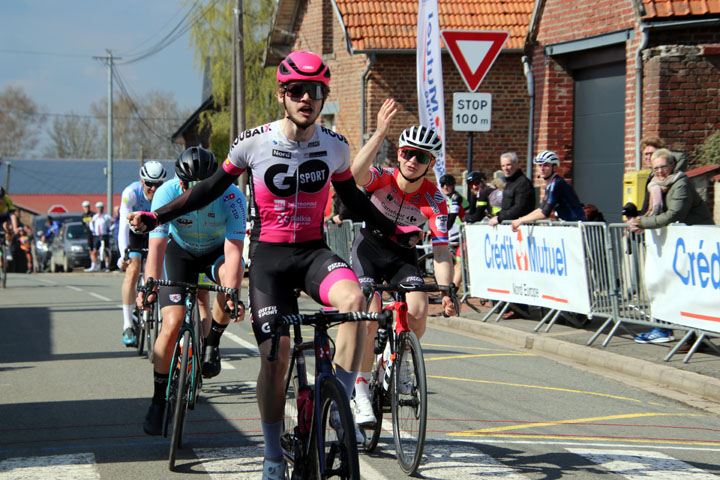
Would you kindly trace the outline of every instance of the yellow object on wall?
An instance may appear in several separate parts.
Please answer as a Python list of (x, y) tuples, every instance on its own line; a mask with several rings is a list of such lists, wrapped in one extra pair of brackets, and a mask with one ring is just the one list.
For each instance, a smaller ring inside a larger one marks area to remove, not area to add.
[(642, 207), (646, 192), (645, 186), (651, 170), (647, 169), (645, 170), (633, 171), (625, 172), (623, 179), (623, 195), (622, 204), (624, 205), (629, 202), (634, 203), (639, 210)]

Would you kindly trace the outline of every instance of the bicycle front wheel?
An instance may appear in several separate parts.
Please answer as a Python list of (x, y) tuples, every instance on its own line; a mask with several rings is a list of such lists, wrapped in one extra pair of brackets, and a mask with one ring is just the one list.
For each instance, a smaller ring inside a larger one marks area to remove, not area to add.
[(314, 462), (315, 466), (316, 478), (321, 479), (333, 478), (348, 479), (360, 479), (358, 454), (355, 433), (355, 425), (347, 397), (341, 383), (335, 377), (325, 377), (322, 382), (320, 389), (320, 432), (313, 432), (311, 439), (311, 451), (315, 456)]
[(421, 461), (425, 442), (427, 415), (427, 391), (424, 359), (419, 341), (413, 332), (402, 332), (399, 338), (396, 361), (393, 367), (392, 404), (392, 413), (394, 440), (397, 459), (401, 468), (406, 474), (411, 475), (415, 473)]
[(135, 308), (133, 312), (137, 319), (137, 323), (133, 326), (136, 334), (136, 347), (138, 356), (142, 356), (143, 354), (145, 344), (145, 340), (147, 329), (147, 325), (143, 316), (143, 311)]
[(145, 316), (147, 352), (148, 359), (152, 363), (154, 356), (154, 347), (156, 339), (157, 339), (158, 331), (156, 320), (156, 316), (154, 313), (158, 305), (155, 302), (149, 311), (143, 313)]
[(182, 437), (188, 404), (190, 383), (189, 361), (190, 357), (189, 352), (192, 340), (190, 331), (185, 330), (182, 337), (182, 344), (176, 347), (176, 362), (172, 377), (172, 382), (176, 386), (174, 398), (172, 434), (170, 447), (169, 460), (169, 469), (174, 471), (177, 449), (182, 447)]

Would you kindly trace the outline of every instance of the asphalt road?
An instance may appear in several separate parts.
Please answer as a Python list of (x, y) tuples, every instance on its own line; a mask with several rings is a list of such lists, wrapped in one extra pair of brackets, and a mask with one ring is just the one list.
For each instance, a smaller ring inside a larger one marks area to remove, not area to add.
[[(247, 479), (261, 477), (262, 442), (254, 389), (259, 363), (249, 321), (232, 325), (222, 339), (223, 373), (205, 383), (198, 408), (189, 412), (185, 448), (178, 453), (178, 473), (167, 470), (168, 439), (144, 435), (142, 423), (152, 390), (151, 364), (121, 344), (120, 273), (73, 274), (10, 275), (7, 288), (0, 295), (0, 479), (83, 479), (178, 478)], [(423, 342), (429, 386), (428, 439), (419, 475), (431, 479), (479, 478), (500, 479), (703, 479), (719, 477), (720, 421), (716, 415), (542, 356), (493, 343), (466, 332), (429, 328)], [(391, 479), (404, 477), (396, 462), (389, 416), (376, 453), (360, 455), (363, 479)], [(312, 303), (302, 298), (301, 309), (316, 309)]]

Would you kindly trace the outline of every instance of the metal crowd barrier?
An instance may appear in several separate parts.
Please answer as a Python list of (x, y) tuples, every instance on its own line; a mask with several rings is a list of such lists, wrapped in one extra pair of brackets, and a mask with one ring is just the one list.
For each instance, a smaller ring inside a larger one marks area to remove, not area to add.
[(342, 224), (338, 225), (333, 222), (327, 222), (325, 231), (326, 241), (330, 249), (346, 262), (350, 262), (352, 247), (355, 236), (361, 225), (361, 223), (354, 224), (351, 220), (343, 220)]

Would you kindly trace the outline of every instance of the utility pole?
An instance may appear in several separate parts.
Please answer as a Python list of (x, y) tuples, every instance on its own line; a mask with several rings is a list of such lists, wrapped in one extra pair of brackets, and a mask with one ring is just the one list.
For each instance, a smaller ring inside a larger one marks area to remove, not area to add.
[(114, 57), (110, 49), (105, 49), (108, 55), (104, 57), (92, 57), (95, 59), (104, 61), (108, 67), (108, 102), (107, 125), (107, 198), (105, 212), (112, 213), (113, 185), (113, 80), (113, 61), (121, 58), (119, 57)]
[[(245, 104), (244, 85), (245, 81), (244, 70), (244, 49), (243, 12), (243, 0), (236, 0), (236, 5), (233, 11), (233, 51), (232, 74), (231, 103), (230, 136), (230, 144), (232, 144), (241, 131), (245, 130)], [(239, 180), (239, 188), (244, 192), (247, 181), (247, 177), (244, 173)]]
[(9, 192), (9, 187), (11, 168), (11, 162), (7, 160), (6, 165), (6, 171), (5, 190), (7, 192)]

